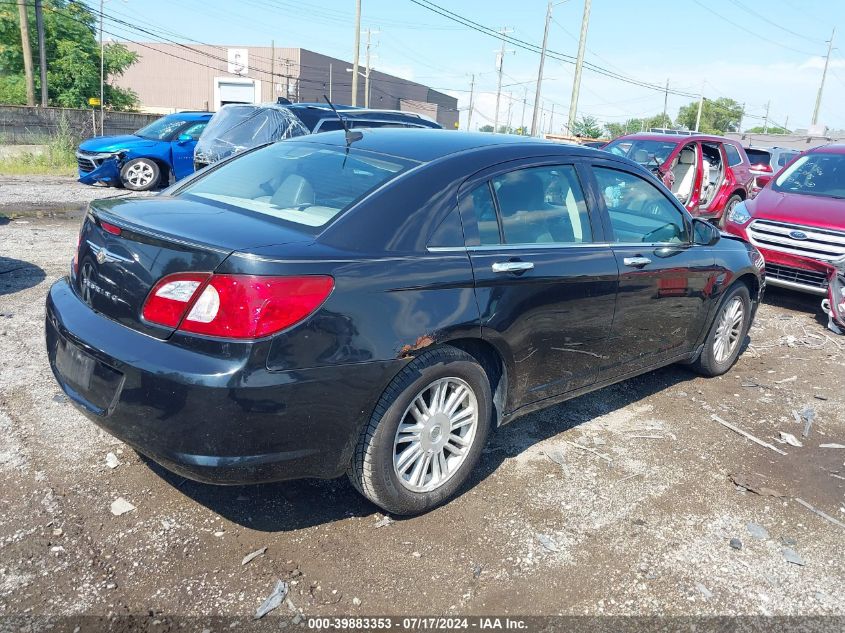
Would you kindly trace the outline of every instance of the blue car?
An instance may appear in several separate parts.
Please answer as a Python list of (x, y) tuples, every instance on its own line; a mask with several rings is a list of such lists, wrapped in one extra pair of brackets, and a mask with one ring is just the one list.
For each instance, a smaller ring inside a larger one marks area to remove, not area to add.
[(196, 143), (212, 115), (207, 112), (181, 112), (162, 117), (130, 135), (95, 137), (82, 142), (76, 154), (79, 168), (80, 182), (87, 184), (102, 183), (138, 191), (150, 190), (160, 185), (168, 185), (171, 179), (178, 180), (194, 172), (193, 156)]

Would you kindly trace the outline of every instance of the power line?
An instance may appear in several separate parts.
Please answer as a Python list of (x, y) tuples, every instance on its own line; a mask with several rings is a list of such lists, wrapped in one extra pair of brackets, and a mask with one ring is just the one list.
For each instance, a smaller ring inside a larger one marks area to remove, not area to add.
[(754, 10), (749, 8), (737, 0), (730, 0), (734, 5), (761, 20), (787, 33), (799, 38), (815, 44), (819, 44), (823, 41), (816, 38), (811, 38), (791, 30), (768, 18), (764, 15)]

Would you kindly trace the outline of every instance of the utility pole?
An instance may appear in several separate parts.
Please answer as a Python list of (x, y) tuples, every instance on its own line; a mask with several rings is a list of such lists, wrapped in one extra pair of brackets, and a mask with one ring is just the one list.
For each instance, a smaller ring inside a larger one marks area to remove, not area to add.
[(99, 32), (100, 46), (100, 136), (104, 135), (104, 45), (103, 30), (104, 8), (104, 0), (100, 0)]
[(47, 74), (46, 59), (46, 43), (45, 39), (42, 6), (42, 0), (35, 0), (34, 4), (39, 52), (40, 85), (41, 89), (41, 103), (42, 107), (47, 107), (48, 103)]
[(768, 101), (766, 105), (766, 110), (764, 120), (764, 134), (768, 134), (768, 127), (769, 119), (770, 105), (771, 101)]
[(695, 131), (698, 132), (700, 131), (700, 123), (702, 115), (703, 105), (705, 99), (703, 93), (704, 88), (704, 84), (702, 84), (702, 91), (701, 91), (695, 126)]
[(668, 104), (669, 79), (667, 77), (665, 90), (664, 95), (664, 101), (663, 116), (661, 122), (661, 127), (668, 127), (666, 124)]
[(498, 125), (500, 106), (501, 91), (503, 70), (503, 61), (506, 50), (505, 46), (506, 44), (505, 36), (510, 30), (506, 28), (501, 28), (500, 33), (502, 36), (502, 44), (500, 52), (497, 53), (497, 65), (498, 81), (495, 106), (494, 124), (493, 134), (498, 133)]
[(526, 85), (524, 88), (522, 114), (520, 122), (521, 135), (525, 135), (526, 131), (525, 124), (525, 114), (527, 102), (527, 91), (528, 89)]
[(360, 43), (361, 2), (361, 0), (356, 0), (356, 7), (355, 30), (353, 58), (351, 106), (356, 106), (357, 104), (359, 55)]
[(812, 120), (812, 125), (814, 126), (818, 123), (818, 118), (825, 81), (832, 49), (832, 46), (835, 34), (835, 26), (830, 39), (828, 42), (828, 49), (826, 57), (822, 76), (815, 104)]
[(784, 128), (784, 134), (788, 134), (789, 133), (788, 124), (789, 120), (789, 116), (787, 115), (785, 120), (783, 128)]
[(27, 105), (32, 106), (36, 105), (35, 100), (34, 78), (33, 71), (33, 64), (29, 33), (27, 6), (26, 0), (18, 0), (18, 4), (20, 23), (20, 29), (24, 67), (27, 98)]
[(531, 128), (531, 135), (534, 136), (536, 134), (537, 122), (539, 111), (539, 105), (541, 97), (541, 93), (543, 77), (544, 65), (546, 54), (549, 28), (552, 15), (552, 1), (548, 0), (547, 11), (545, 21), (544, 32), (538, 74)]
[(329, 93), (329, 101), (333, 100), (332, 94), (333, 76), (333, 70), (332, 63), (329, 63), (329, 83), (328, 87)]
[(365, 60), (366, 65), (365, 84), (365, 108), (370, 108), (370, 83), (371, 65), (370, 61), (371, 37), (372, 31), (368, 27), (367, 32), (366, 53)]
[(741, 133), (742, 131), (742, 124), (744, 119), (745, 113), (746, 105), (744, 102), (742, 105), (738, 127), (737, 131)]
[(554, 109), (555, 105), (556, 104), (552, 103), (551, 113), (550, 115), (549, 134), (552, 134), (553, 130), (554, 120)]
[(506, 122), (506, 127), (507, 133), (511, 133), (512, 125), (512, 104), (513, 106), (512, 92), (508, 91), (508, 106)]
[(584, 58), (591, 5), (591, 0), (585, 0), (582, 22), (579, 40), (579, 44), (574, 77), (572, 95), (570, 102), (567, 131), (570, 135), (575, 122), (580, 86), (581, 77)]
[(468, 115), (467, 122), (467, 130), (471, 132), (471, 122), (473, 113), (474, 105), (474, 93), (475, 75), (472, 73), (471, 80), (469, 103)]

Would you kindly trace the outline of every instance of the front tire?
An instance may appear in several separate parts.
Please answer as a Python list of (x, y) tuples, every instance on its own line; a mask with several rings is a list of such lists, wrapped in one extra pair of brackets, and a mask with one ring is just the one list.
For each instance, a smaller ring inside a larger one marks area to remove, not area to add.
[(456, 348), (442, 347), (422, 354), (407, 365), (391, 382), (382, 395), (358, 442), (348, 474), (349, 479), (358, 491), (381, 508), (396, 515), (411, 515), (426, 512), (449, 500), (458, 492), (477, 463), (490, 431), (492, 404), (490, 382), (483, 368), (473, 357)]
[(713, 377), (726, 373), (733, 365), (739, 356), (745, 337), (750, 326), (751, 314), (751, 301), (748, 287), (742, 282), (729, 289), (723, 298), (707, 336), (703, 349), (699, 357), (691, 366), (694, 370), (704, 376)]
[(135, 191), (147, 191), (154, 188), (158, 184), (161, 175), (159, 166), (153, 160), (145, 158), (138, 158), (128, 161), (122, 168), (120, 174), (121, 182), (125, 188)]

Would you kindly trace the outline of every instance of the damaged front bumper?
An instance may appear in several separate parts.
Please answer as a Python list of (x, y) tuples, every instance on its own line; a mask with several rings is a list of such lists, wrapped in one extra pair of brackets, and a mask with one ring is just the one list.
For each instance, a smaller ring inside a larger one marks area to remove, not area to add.
[(100, 182), (113, 185), (120, 184), (120, 172), (123, 167), (125, 152), (109, 153), (85, 153), (77, 151), (76, 155), (79, 168), (79, 182), (90, 185)]
[(829, 317), (828, 328), (832, 331), (838, 334), (845, 334), (845, 256), (830, 263), (830, 271), (828, 279), (828, 297), (822, 301), (822, 308)]

